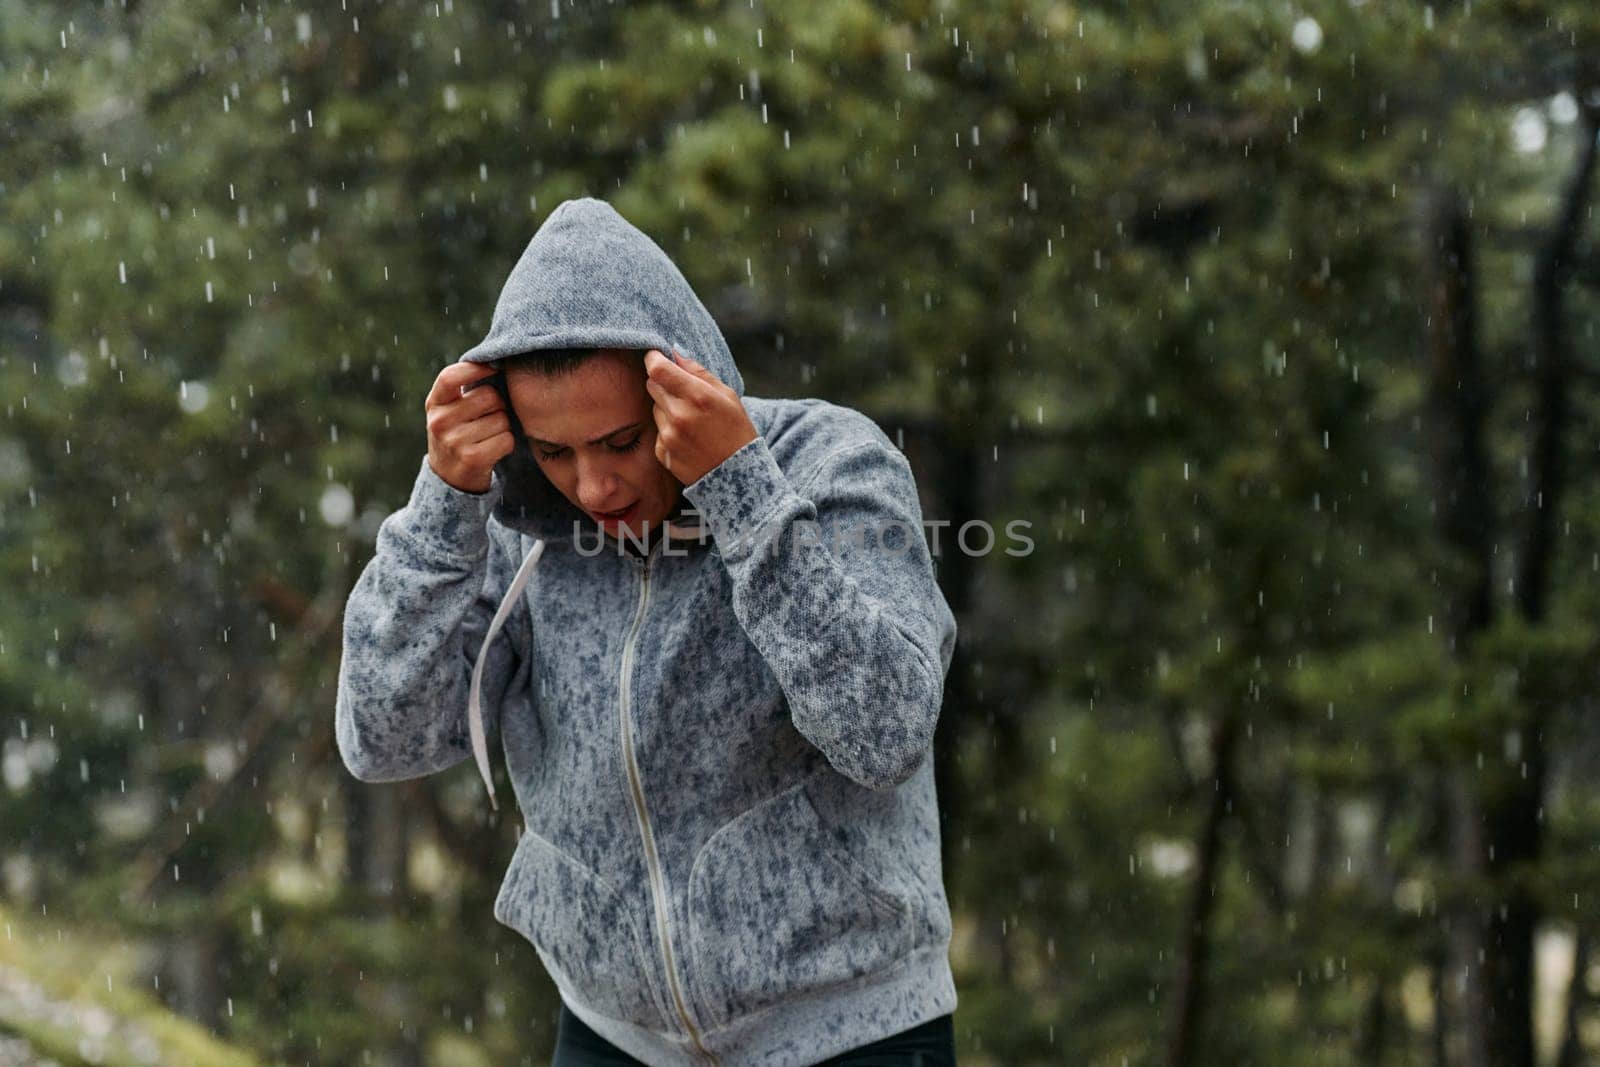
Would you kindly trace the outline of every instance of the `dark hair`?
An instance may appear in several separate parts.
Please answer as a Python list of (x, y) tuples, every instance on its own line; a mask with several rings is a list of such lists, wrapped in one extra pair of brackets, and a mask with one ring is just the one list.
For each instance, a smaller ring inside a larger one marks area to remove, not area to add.
[(591, 359), (601, 354), (603, 348), (551, 348), (531, 350), (505, 357), (497, 361), (497, 365), (505, 372), (527, 372), (550, 376), (558, 376), (569, 374)]

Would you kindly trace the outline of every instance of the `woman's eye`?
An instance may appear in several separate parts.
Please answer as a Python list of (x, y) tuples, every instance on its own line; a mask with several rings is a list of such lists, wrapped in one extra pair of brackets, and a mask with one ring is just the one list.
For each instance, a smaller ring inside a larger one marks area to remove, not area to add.
[[(606, 447), (614, 453), (629, 453), (639, 445), (643, 435), (639, 435), (629, 442), (622, 445), (607, 443)], [(536, 449), (537, 455), (543, 460), (553, 460), (559, 458), (567, 453), (568, 449), (564, 447), (553, 450)]]

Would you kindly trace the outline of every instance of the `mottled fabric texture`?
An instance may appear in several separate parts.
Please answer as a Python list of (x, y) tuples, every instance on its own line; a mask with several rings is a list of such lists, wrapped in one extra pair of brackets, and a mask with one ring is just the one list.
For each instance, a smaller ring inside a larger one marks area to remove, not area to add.
[(346, 607), (336, 713), (337, 747), (353, 775), (373, 783), (431, 775), (474, 757), (470, 678), (479, 665), (482, 736), (502, 760), (524, 824), (494, 905), (494, 917), (531, 941), (570, 1010), (611, 1043), (648, 1064), (809, 1065), (955, 1010), (931, 746), (957, 626), (935, 580), (911, 467), (878, 426), (860, 412), (820, 400), (749, 397), (721, 332), (670, 259), (605, 201), (567, 200), (542, 224), (504, 286), (488, 337), (462, 358), (483, 361), (542, 347), (680, 348), (739, 393), (760, 435), (684, 490), (700, 527), (629, 554), (554, 490), (523, 445), (499, 463), (483, 495), (452, 488), (422, 458), (408, 503), (386, 519)]

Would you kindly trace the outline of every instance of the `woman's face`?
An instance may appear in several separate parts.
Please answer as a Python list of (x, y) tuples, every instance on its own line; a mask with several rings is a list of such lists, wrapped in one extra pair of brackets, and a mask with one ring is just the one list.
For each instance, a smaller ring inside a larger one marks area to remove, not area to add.
[(624, 530), (644, 544), (679, 507), (682, 484), (655, 457), (656, 427), (642, 351), (607, 349), (569, 372), (554, 376), (523, 370), (507, 375), (507, 388), (534, 457), (549, 481), (571, 502), (613, 536), (621, 537)]

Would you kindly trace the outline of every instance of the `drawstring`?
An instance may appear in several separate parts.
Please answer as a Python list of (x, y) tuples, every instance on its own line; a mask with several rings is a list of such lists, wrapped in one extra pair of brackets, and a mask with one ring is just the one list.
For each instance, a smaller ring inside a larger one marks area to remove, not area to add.
[(524, 589), (543, 551), (545, 543), (542, 539), (537, 539), (516, 573), (491, 622), (477, 656), (471, 681), (468, 714), (469, 733), (476, 763), (489, 795), (492, 809), (498, 811), (488, 754), (481, 704), (481, 679), (490, 646)]

